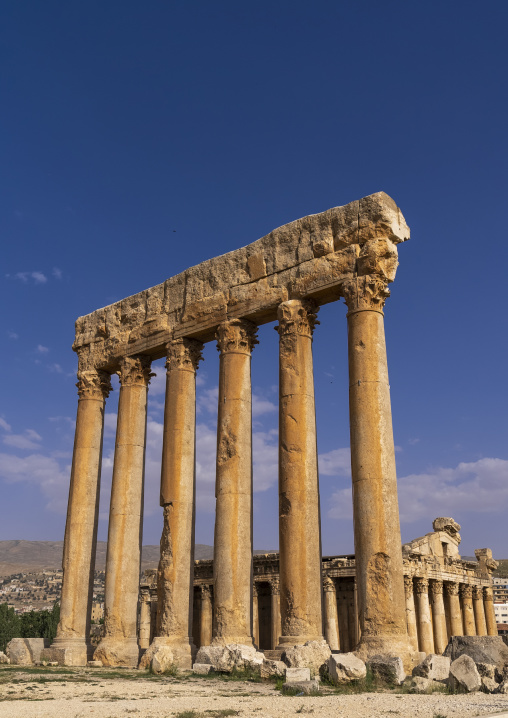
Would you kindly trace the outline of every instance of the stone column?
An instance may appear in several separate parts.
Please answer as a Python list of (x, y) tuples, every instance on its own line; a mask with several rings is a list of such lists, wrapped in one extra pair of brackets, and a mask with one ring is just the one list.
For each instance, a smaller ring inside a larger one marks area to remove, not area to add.
[(482, 586), (476, 584), (473, 588), (473, 605), (476, 629), (476, 634), (480, 636), (487, 636), (487, 631), (483, 598), (483, 591)]
[(191, 669), (196, 650), (192, 637), (194, 556), (195, 495), (195, 451), (196, 373), (203, 346), (200, 342), (186, 338), (172, 340), (167, 346), (165, 407), (162, 458), (160, 503), (163, 508), (164, 522), (160, 545), (161, 549), (157, 578), (158, 608), (156, 635), (148, 652), (143, 656), (142, 665), (147, 666), (160, 649), (163, 653), (170, 647), (174, 662), (180, 669)]
[(324, 600), (325, 638), (331, 650), (339, 651), (340, 647), (336, 592), (335, 583), (331, 577), (325, 576), (323, 580)]
[(484, 587), (483, 591), (484, 593), (484, 608), (487, 632), (487, 635), (492, 636), (498, 636), (497, 623), (494, 610), (493, 599), (493, 594), (492, 587), (488, 587)]
[(291, 300), (280, 304), (278, 311), (280, 344), (279, 353), (279, 525), (281, 608), (281, 627), (280, 648), (302, 644), (309, 640), (323, 641), (322, 612), (320, 516), (314, 391), (312, 351), (312, 336), (316, 320), (317, 305), (309, 300)]
[(281, 633), (281, 622), (280, 599), (280, 585), (279, 578), (275, 577), (269, 580), (271, 591), (271, 648), (274, 649), (277, 647)]
[(253, 638), (254, 644), (259, 651), (259, 617), (258, 594), (258, 588), (256, 582), (253, 582), (253, 591), (252, 608), (253, 630)]
[(212, 638), (213, 614), (213, 588), (209, 585), (201, 585), (201, 601), (200, 624), (200, 640), (201, 646), (207, 646), (211, 644)]
[(217, 331), (217, 345), (220, 353), (219, 398), (217, 433), (216, 512), (214, 550), (214, 606), (215, 622), (213, 644), (237, 643), (252, 646), (252, 617), (251, 613), (253, 572), (252, 519), (252, 437), (251, 352), (257, 342), (255, 325), (243, 319), (233, 319), (220, 324)]
[(86, 665), (88, 659), (92, 657), (93, 648), (90, 643), (90, 621), (92, 602), (97, 534), (105, 400), (111, 390), (110, 377), (106, 372), (81, 368), (78, 372), (78, 404), (63, 554), (63, 578), (59, 621), (56, 637), (46, 658), (57, 661), (63, 665)]
[(472, 596), (472, 586), (468, 584), (460, 584), (460, 593), (462, 601), (462, 606), (464, 629), (464, 635), (468, 636), (472, 636), (476, 635), (476, 630), (473, 607)]
[(452, 636), (459, 636), (463, 635), (462, 621), (459, 596), (459, 587), (458, 583), (452, 582), (448, 582), (444, 584), (447, 599), (448, 609), (450, 629)]
[(404, 576), (405, 597), (406, 609), (406, 621), (408, 636), (412, 647), (414, 651), (418, 651), (418, 639), (416, 615), (413, 588), (413, 581), (412, 576)]
[(148, 649), (150, 643), (151, 615), (150, 592), (148, 591), (140, 591), (139, 631), (139, 645), (140, 649)]
[(434, 643), (431, 619), (429, 599), (428, 589), (429, 585), (428, 579), (424, 577), (416, 577), (415, 582), (416, 602), (418, 621), (419, 647), (421, 651), (427, 654), (434, 653)]
[(443, 595), (443, 582), (440, 580), (432, 580), (430, 583), (430, 592), (432, 599), (432, 610), (434, 637), (434, 641), (435, 653), (441, 655), (444, 651), (448, 642), (445, 611)]
[(137, 614), (142, 538), (143, 496), (148, 384), (152, 375), (150, 371), (151, 361), (146, 355), (133, 356), (122, 359), (119, 374), (121, 386), (118, 407), (118, 415), (112, 484), (106, 567), (104, 636), (94, 654), (94, 658), (109, 666), (125, 666), (138, 667), (139, 651), (137, 636)]
[(361, 632), (361, 639), (357, 650), (362, 658), (378, 653), (395, 653), (403, 658), (405, 664), (409, 667), (410, 648), (406, 625), (406, 615), (394, 445), (384, 328), (383, 305), (389, 293), (385, 281), (373, 276), (361, 276), (343, 283), (342, 289), (348, 308), (348, 347), (350, 390), (350, 420), (356, 572)]

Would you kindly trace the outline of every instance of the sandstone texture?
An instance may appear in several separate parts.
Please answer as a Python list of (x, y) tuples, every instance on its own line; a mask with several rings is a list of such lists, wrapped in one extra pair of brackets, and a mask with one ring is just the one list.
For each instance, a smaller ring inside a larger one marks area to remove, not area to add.
[(332, 654), (326, 663), (330, 679), (335, 683), (346, 683), (355, 680), (359, 680), (365, 678), (366, 674), (366, 666), (364, 662), (352, 653), (344, 654)]
[(477, 691), (481, 688), (482, 682), (474, 661), (468, 655), (464, 654), (452, 662), (450, 667), (449, 682), (450, 687), (455, 691), (460, 692), (472, 692)]
[(281, 659), (289, 668), (309, 668), (311, 672), (311, 676), (319, 676), (321, 668), (326, 667), (326, 664), (331, 655), (331, 650), (325, 641), (310, 641), (301, 646), (297, 646), (290, 648), (283, 652)]
[(434, 654), (430, 654), (417, 666), (413, 670), (412, 675), (426, 678), (437, 681), (446, 681), (448, 678), (451, 661), (449, 657)]
[(366, 665), (371, 671), (374, 678), (389, 685), (400, 685), (404, 682), (406, 675), (403, 665), (402, 658), (389, 655), (377, 655), (369, 658)]
[(297, 695), (310, 695), (319, 692), (320, 688), (319, 681), (315, 680), (302, 680), (304, 681), (287, 682), (283, 684), (282, 689), (282, 693), (293, 693), (294, 691), (298, 691)]
[(479, 663), (494, 664), (501, 672), (508, 663), (508, 647), (504, 642), (502, 638), (497, 636), (453, 636), (450, 640), (444, 654), (454, 661), (462, 655), (466, 655), (472, 658), (475, 663)]
[(257, 651), (252, 645), (231, 644), (227, 645), (216, 645), (201, 647), (198, 652), (196, 658), (196, 664), (207, 664), (213, 666), (214, 671), (230, 673), (235, 670), (251, 669), (256, 670), (260, 670), (264, 660), (264, 654)]
[(13, 638), (7, 645), (6, 650), (6, 654), (11, 664), (24, 665), (31, 665), (41, 660), (41, 653), (48, 644), (47, 640), (42, 638)]
[(10, 662), (10, 660), (8, 656), (2, 651), (0, 651), (0, 663), (3, 664), (9, 664)]
[(292, 683), (306, 681), (310, 681), (311, 677), (311, 673), (309, 668), (296, 668), (286, 668), (285, 672), (286, 678), (286, 683)]
[(261, 678), (281, 677), (285, 676), (287, 668), (285, 663), (281, 661), (275, 660), (268, 660), (266, 658), (261, 666)]

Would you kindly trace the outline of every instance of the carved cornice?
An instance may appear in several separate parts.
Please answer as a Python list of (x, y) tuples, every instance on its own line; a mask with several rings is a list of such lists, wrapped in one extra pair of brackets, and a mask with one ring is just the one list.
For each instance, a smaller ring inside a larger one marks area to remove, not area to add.
[(275, 328), (281, 337), (289, 335), (298, 335), (312, 338), (314, 328), (318, 324), (317, 315), (319, 308), (316, 302), (310, 299), (302, 300), (291, 300), (284, 302), (279, 305), (277, 314), (279, 323)]
[(84, 370), (77, 373), (78, 382), (76, 384), (78, 391), (78, 395), (80, 399), (97, 399), (102, 400), (107, 398), (112, 390), (110, 375), (107, 372), (99, 370)]
[(269, 583), (271, 587), (271, 594), (274, 595), (279, 595), (280, 593), (280, 585), (279, 578), (275, 577), (271, 579), (270, 578)]
[(476, 586), (473, 586), (473, 598), (476, 600), (482, 600), (483, 598), (483, 587), (478, 585), (474, 585)]
[(460, 593), (461, 597), (467, 599), (471, 599), (472, 597), (472, 586), (468, 584), (460, 584)]
[(167, 343), (166, 352), (167, 357), (165, 366), (168, 373), (173, 370), (183, 370), (196, 372), (199, 362), (202, 358), (203, 344), (196, 340), (188, 338), (180, 338)]
[(364, 310), (372, 310), (382, 312), (386, 299), (390, 296), (390, 292), (387, 287), (388, 282), (380, 277), (371, 275), (359, 276), (344, 282), (341, 286), (341, 292), (344, 298), (349, 312)]
[(326, 592), (331, 592), (335, 593), (336, 592), (336, 588), (335, 583), (331, 577), (327, 576), (326, 575), (323, 579), (323, 590)]
[(122, 386), (126, 386), (139, 385), (148, 386), (150, 380), (155, 374), (150, 372), (151, 366), (151, 357), (143, 355), (129, 357), (123, 357), (120, 364), (120, 370), (117, 372)]
[(451, 596), (457, 596), (459, 592), (459, 584), (455, 582), (445, 582), (444, 584), (444, 588), (446, 595)]
[(404, 584), (405, 592), (408, 597), (412, 595), (413, 593), (413, 581), (412, 576), (406, 576), (405, 574), (404, 579)]
[(416, 594), (421, 594), (428, 593), (429, 583), (428, 579), (424, 577), (416, 577), (414, 586)]
[(217, 341), (217, 350), (223, 354), (229, 352), (250, 355), (255, 345), (259, 343), (257, 337), (257, 329), (256, 325), (249, 321), (244, 319), (232, 319), (221, 323), (218, 327), (215, 337)]
[(429, 589), (430, 593), (432, 596), (434, 598), (443, 594), (443, 581), (441, 580), (432, 580), (429, 584)]

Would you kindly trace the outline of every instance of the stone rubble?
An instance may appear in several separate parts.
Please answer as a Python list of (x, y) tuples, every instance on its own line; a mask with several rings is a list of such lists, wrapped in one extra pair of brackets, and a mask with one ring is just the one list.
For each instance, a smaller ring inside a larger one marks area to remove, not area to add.
[(367, 668), (371, 670), (373, 677), (389, 685), (402, 685), (406, 677), (402, 659), (398, 656), (386, 655), (375, 655), (368, 659), (366, 663)]
[(433, 654), (429, 654), (420, 664), (413, 669), (412, 674), (414, 677), (418, 676), (437, 681), (447, 681), (450, 669), (451, 662), (450, 657)]
[(332, 682), (339, 684), (362, 679), (366, 677), (366, 666), (364, 662), (352, 653), (346, 653), (344, 654), (332, 654), (329, 658), (326, 664), (328, 669), (328, 674)]
[(464, 654), (452, 662), (450, 668), (449, 681), (449, 685), (452, 690), (456, 692), (472, 692), (477, 691), (481, 688), (482, 682), (480, 675), (473, 660), (470, 656)]

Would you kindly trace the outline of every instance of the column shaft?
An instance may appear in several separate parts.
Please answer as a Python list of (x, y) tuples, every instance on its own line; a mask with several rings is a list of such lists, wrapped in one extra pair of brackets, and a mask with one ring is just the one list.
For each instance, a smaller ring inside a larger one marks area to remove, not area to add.
[(151, 613), (150, 594), (148, 590), (147, 592), (141, 592), (140, 599), (139, 626), (139, 646), (141, 650), (146, 649), (150, 646), (151, 620)]
[(492, 636), (498, 636), (497, 623), (494, 610), (493, 599), (493, 594), (492, 587), (484, 587), (484, 608), (487, 632), (487, 635)]
[(435, 653), (442, 655), (448, 642), (445, 611), (443, 595), (443, 582), (439, 580), (434, 580), (430, 582), (430, 592), (432, 599), (432, 610), (434, 637), (434, 643)]
[(416, 613), (413, 588), (413, 580), (411, 576), (404, 576), (406, 612), (406, 621), (408, 636), (412, 647), (414, 651), (418, 651), (418, 639), (417, 626)]
[(218, 348), (220, 352), (219, 398), (217, 434), (216, 513), (214, 551), (214, 602), (215, 622), (213, 643), (225, 644), (229, 643), (252, 644), (252, 618), (251, 614), (253, 569), (252, 548), (252, 440), (251, 353), (256, 340), (254, 325), (246, 320), (234, 319), (220, 324), (217, 333)]
[(483, 590), (481, 586), (477, 585), (473, 587), (473, 606), (475, 619), (476, 635), (483, 636), (487, 636), (487, 631), (483, 598)]
[(468, 584), (460, 584), (460, 590), (462, 602), (462, 606), (464, 629), (464, 635), (468, 636), (472, 636), (476, 635), (476, 629), (474, 615), (472, 596), (472, 586)]
[(108, 666), (137, 666), (139, 658), (137, 634), (137, 610), (142, 540), (143, 497), (147, 407), (147, 391), (150, 378), (150, 359), (145, 356), (123, 358), (119, 372), (121, 387), (120, 391), (112, 484), (106, 567), (104, 635), (93, 656)]
[(259, 616), (258, 593), (257, 585), (253, 581), (253, 593), (252, 608), (253, 630), (253, 638), (254, 644), (259, 650)]
[(312, 334), (316, 319), (316, 305), (309, 301), (291, 300), (281, 304), (278, 311), (280, 344), (279, 355), (279, 546), (281, 625), (280, 647), (302, 644), (309, 640), (323, 640), (322, 629), (321, 552), (319, 495), (312, 348)]
[(418, 577), (415, 579), (416, 601), (418, 623), (419, 645), (419, 649), (427, 654), (434, 653), (434, 642), (430, 610), (428, 587), (428, 581), (426, 578)]
[(340, 650), (339, 632), (337, 606), (337, 601), (335, 584), (332, 578), (326, 576), (323, 581), (324, 597), (325, 639), (332, 650)]
[(270, 580), (271, 596), (271, 649), (275, 649), (277, 647), (281, 633), (281, 622), (280, 599), (280, 583), (278, 578), (273, 578)]
[(97, 533), (105, 401), (111, 389), (109, 374), (101, 371), (79, 369), (77, 386), (79, 397), (76, 424), (63, 554), (63, 578), (59, 622), (56, 637), (51, 647), (52, 655), (46, 656), (50, 660), (57, 660), (64, 665), (86, 665), (93, 651), (90, 641), (90, 619), (92, 603)]
[(343, 291), (348, 308), (348, 346), (350, 389), (350, 420), (356, 572), (361, 634), (358, 650), (364, 658), (373, 653), (396, 652), (408, 664), (410, 650), (406, 624), (404, 587), (395, 459), (387, 362), (382, 306), (388, 293), (384, 281), (370, 277), (359, 277), (344, 284)]
[(447, 598), (448, 610), (451, 635), (454, 636), (459, 636), (463, 635), (462, 621), (459, 594), (459, 587), (458, 583), (448, 582), (444, 584)]
[(207, 585), (201, 585), (201, 601), (200, 624), (200, 642), (201, 646), (207, 646), (211, 644), (212, 638), (213, 614), (212, 587)]

